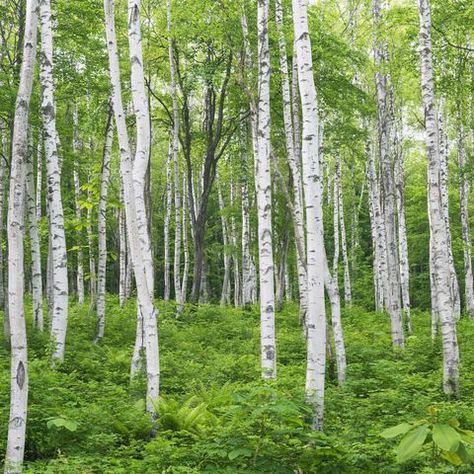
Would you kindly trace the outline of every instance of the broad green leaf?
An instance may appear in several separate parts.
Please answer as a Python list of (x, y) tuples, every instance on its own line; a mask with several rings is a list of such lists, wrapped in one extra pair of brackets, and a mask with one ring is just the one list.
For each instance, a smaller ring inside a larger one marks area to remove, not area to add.
[(252, 455), (252, 451), (250, 449), (246, 448), (237, 448), (229, 452), (228, 456), (229, 460), (233, 460), (239, 457), (249, 457)]
[(75, 421), (71, 420), (64, 420), (64, 427), (68, 430), (72, 432), (76, 431), (78, 426), (78, 425)]
[(386, 439), (390, 439), (400, 435), (406, 433), (413, 428), (413, 425), (405, 422), (395, 426), (387, 429), (380, 433), (380, 436)]
[(397, 454), (397, 462), (401, 463), (406, 461), (412, 458), (419, 452), (423, 445), (426, 439), (428, 432), (428, 425), (425, 424), (417, 428), (410, 431), (404, 436), (396, 450)]
[(460, 435), (454, 428), (447, 424), (435, 423), (433, 426), (433, 440), (437, 446), (446, 451), (450, 452), (455, 453), (458, 448), (461, 437)]
[(448, 451), (444, 451), (441, 453), (441, 457), (446, 460), (450, 463), (455, 466), (459, 466), (463, 464), (463, 462), (459, 455), (456, 453)]

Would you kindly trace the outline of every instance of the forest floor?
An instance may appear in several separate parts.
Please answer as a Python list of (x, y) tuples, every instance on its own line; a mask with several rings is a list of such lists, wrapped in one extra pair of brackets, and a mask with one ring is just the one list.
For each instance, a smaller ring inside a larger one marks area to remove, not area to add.
[[(135, 329), (135, 302), (130, 301), (121, 309), (115, 297), (108, 296), (106, 336), (100, 346), (93, 343), (95, 327), (94, 315), (87, 306), (71, 305), (65, 363), (55, 370), (48, 367), (48, 338), (32, 330), (28, 320), (30, 387), (26, 456), (28, 473), (159, 473), (180, 474), (213, 473), (253, 474), (332, 473), (474, 473), (474, 465), (456, 468), (432, 458), (430, 450), (424, 451), (408, 463), (396, 464), (394, 451), (397, 441), (383, 439), (379, 433), (393, 425), (426, 417), (428, 407), (437, 407), (442, 420), (456, 418), (465, 429), (474, 429), (474, 321), (460, 320), (459, 327), (462, 366), (461, 399), (449, 401), (442, 395), (440, 342), (431, 343), (429, 314), (415, 312), (413, 316), (415, 335), (408, 338), (405, 352), (393, 353), (390, 342), (389, 322), (386, 316), (353, 308), (344, 312), (343, 318), (348, 360), (347, 383), (342, 387), (337, 387), (334, 363), (330, 362), (326, 396), (325, 434), (315, 433), (308, 428), (309, 413), (303, 402), (305, 367), (305, 348), (296, 305), (289, 303), (277, 317), (278, 380), (267, 384), (260, 382), (259, 359), (259, 320), (257, 308), (248, 311), (205, 305), (194, 311), (188, 309), (177, 321), (173, 305), (160, 302), (161, 402), (158, 406), (160, 417), (155, 427), (144, 413), (144, 377), (130, 384), (129, 369)], [(9, 397), (9, 354), (3, 347), (0, 351), (0, 454), (5, 450)]]

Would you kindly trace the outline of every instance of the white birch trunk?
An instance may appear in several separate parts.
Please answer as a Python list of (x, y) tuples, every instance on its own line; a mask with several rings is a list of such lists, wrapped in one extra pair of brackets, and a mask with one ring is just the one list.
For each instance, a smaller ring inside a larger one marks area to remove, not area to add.
[(399, 259), (400, 269), (400, 277), (402, 300), (404, 314), (409, 334), (412, 334), (411, 309), (409, 287), (409, 269), (408, 250), (407, 235), (405, 213), (405, 177), (404, 156), (402, 144), (398, 142), (398, 136), (397, 134), (396, 144), (397, 148), (396, 152), (395, 173), (395, 183), (397, 194), (397, 198), (396, 202), (397, 206), (398, 228)]
[(188, 238), (188, 217), (189, 213), (188, 204), (188, 197), (186, 189), (187, 177), (183, 176), (182, 194), (183, 198), (182, 215), (183, 244), (184, 261), (184, 265), (182, 278), (181, 291), (182, 301), (184, 305), (186, 300), (190, 261)]
[[(77, 236), (78, 240), (77, 244), (78, 248), (77, 253), (77, 292), (78, 302), (80, 305), (84, 304), (84, 277), (83, 256), (83, 252), (80, 231), (78, 231)], [(77, 223), (80, 227), (81, 221), (80, 192), (80, 184), (78, 164), (75, 156), (73, 167), (74, 194), (75, 200), (75, 210)], [(74, 101), (73, 108), (73, 151), (76, 156), (80, 149), (78, 137), (78, 120), (77, 103)]]
[(35, 188), (33, 168), (32, 155), (28, 155), (26, 166), (26, 206), (29, 226), (29, 230), (31, 253), (31, 273), (32, 289), (33, 311), (33, 319), (34, 325), (38, 330), (43, 331), (44, 327), (43, 319), (42, 282), (40, 243), (36, 210)]
[(345, 304), (349, 307), (352, 303), (352, 291), (350, 277), (350, 272), (348, 255), (347, 244), (347, 236), (345, 222), (341, 178), (341, 161), (339, 151), (336, 151), (336, 172), (334, 178), (337, 182), (337, 196), (334, 196), (334, 206), (338, 206), (338, 214), (341, 240), (340, 240), (343, 259), (344, 285), (344, 296)]
[[(8, 307), (5, 296), (5, 261), (4, 257), (3, 246), (0, 244), (0, 309), (4, 310), (4, 336), (6, 340), (9, 338), (10, 330), (8, 312)], [(7, 162), (3, 158), (0, 162), (0, 242), (3, 242), (4, 224), (5, 196), (6, 196), (5, 183), (7, 172)], [(7, 134), (6, 124), (0, 122), (1, 142), (2, 150), (5, 157), (9, 155), (8, 141)]]
[[(230, 236), (233, 250), (232, 253), (233, 270), (234, 282), (234, 306), (238, 308), (241, 304), (242, 298), (241, 289), (240, 268), (239, 261), (237, 253), (237, 229), (234, 215), (232, 215), (230, 225)], [(231, 178), (230, 199), (230, 204), (232, 208), (234, 208), (235, 200), (235, 189), (234, 182)]]
[(41, 130), (38, 134), (38, 147), (37, 152), (36, 175), (36, 195), (35, 193), (36, 200), (35, 204), (36, 208), (37, 221), (39, 222), (42, 216), (42, 203), (43, 181), (43, 162), (42, 158), (43, 140), (43, 135)]
[(448, 138), (444, 130), (444, 123), (443, 116), (445, 105), (445, 98), (441, 97), (439, 105), (438, 116), (438, 132), (440, 163), (440, 176), (441, 198), (443, 214), (446, 223), (449, 265), (451, 280), (451, 290), (455, 317), (459, 318), (461, 309), (459, 284), (454, 265), (454, 258), (452, 250), (452, 238), (450, 226), (449, 209), (449, 188), (448, 190), (449, 180), (448, 155), (449, 153)]
[(307, 335), (306, 397), (308, 402), (314, 409), (314, 416), (313, 427), (321, 431), (323, 427), (326, 355), (326, 328), (323, 273), (324, 269), (324, 253), (322, 203), (322, 193), (321, 172), (319, 163), (318, 118), (316, 89), (314, 83), (311, 47), (308, 25), (307, 5), (305, 0), (292, 0), (294, 31), (297, 54), (298, 78), (303, 120), (302, 147), (304, 198), (306, 214), (308, 299), (308, 309), (306, 321)]
[(28, 150), (27, 139), (29, 106), (34, 75), (37, 33), (37, 11), (38, 5), (35, 0), (26, 0), (26, 10), (24, 44), (19, 87), (16, 101), (13, 132), (7, 231), (8, 237), (8, 300), (10, 323), (11, 363), (10, 410), (9, 417), (7, 446), (4, 464), (4, 474), (16, 474), (21, 472), (24, 456), (28, 393), (28, 374), (26, 328), (24, 313), (24, 254), (23, 239), (25, 171)]
[[(299, 107), (295, 107), (297, 111), (295, 115), (293, 115), (290, 87), (287, 56), (285, 39), (283, 27), (284, 23), (281, 0), (275, 0), (275, 11), (279, 45), (280, 59), (280, 69), (283, 106), (283, 113), (285, 137), (285, 142), (288, 162), (293, 179), (294, 189), (294, 198), (295, 220), (294, 230), (295, 234), (295, 242), (299, 239), (303, 248), (303, 255), (306, 255), (304, 236), (304, 222), (303, 195), (301, 173), (301, 168), (300, 151), (296, 152), (295, 148), (300, 148), (299, 143), (300, 137), (296, 142), (295, 137), (294, 122), (298, 122), (298, 131), (299, 129)], [(300, 320), (305, 321), (307, 306), (307, 278), (304, 259), (302, 260), (299, 252), (297, 252), (297, 261), (298, 283), (300, 302)], [(297, 74), (294, 74), (293, 81), (294, 87), (297, 87)], [(298, 101), (298, 95), (296, 90), (294, 101)]]
[[(123, 208), (121, 207), (118, 212), (119, 228), (119, 302), (120, 306), (124, 305), (126, 298), (126, 282), (127, 260), (127, 244), (126, 229), (125, 212)], [(121, 183), (120, 188), (120, 200), (122, 206), (123, 204), (123, 186)]]
[(458, 161), (460, 177), (459, 189), (460, 195), (460, 206), (463, 246), (464, 267), (465, 287), (465, 308), (470, 318), (474, 318), (474, 288), (472, 262), (470, 229), (469, 220), (468, 202), (470, 190), (469, 182), (466, 178), (466, 159), (465, 136), (464, 128), (461, 122), (461, 117), (459, 117), (458, 132)]
[(170, 297), (170, 249), (169, 228), (172, 209), (172, 191), (171, 176), (172, 148), (173, 146), (170, 139), (167, 161), (166, 159), (166, 203), (164, 223), (164, 301), (169, 301)]
[[(393, 149), (391, 149), (391, 139), (393, 128), (393, 112), (390, 106), (389, 91), (390, 86), (388, 76), (382, 69), (386, 66), (387, 46), (380, 38), (377, 30), (374, 47), (375, 79), (378, 113), (378, 136), (379, 148), (381, 189), (380, 187), (381, 222), (385, 239), (387, 270), (386, 300), (385, 305), (391, 320), (391, 334), (393, 347), (404, 347), (404, 337), (401, 311), (400, 290), (400, 270), (398, 254), (398, 245), (396, 232), (395, 199), (395, 188), (392, 163)], [(381, 0), (373, 0), (373, 13), (376, 30), (380, 29), (381, 11)]]
[(436, 299), (434, 304), (438, 311), (441, 324), (443, 351), (443, 387), (446, 394), (456, 395), (459, 390), (459, 350), (457, 341), (456, 326), (453, 301), (451, 291), (451, 279), (449, 262), (447, 228), (442, 205), (440, 184), (441, 168), (441, 160), (439, 146), (439, 133), (434, 88), (431, 36), (431, 17), (429, 0), (418, 0), (420, 27), (419, 37), (421, 62), (421, 86), (425, 117), (426, 135), (426, 143), (428, 163), (428, 190), (430, 225), (431, 247), (432, 256), (430, 269), (435, 290), (432, 294)]
[(225, 207), (220, 183), (219, 179), (217, 183), (218, 191), (218, 196), (219, 208), (221, 216), (221, 221), (223, 240), (223, 245), (224, 249), (223, 253), (224, 263), (224, 275), (221, 294), (220, 303), (221, 306), (230, 305), (231, 289), (231, 254), (229, 253), (228, 224), (227, 220), (224, 215)]
[(97, 326), (96, 343), (103, 338), (105, 329), (105, 304), (106, 282), (107, 252), (106, 225), (107, 197), (110, 175), (110, 160), (113, 142), (113, 119), (111, 110), (108, 115), (104, 148), (103, 153), (103, 157), (98, 213), (98, 260), (97, 289)]
[(44, 131), (44, 137), (46, 156), (46, 163), (50, 224), (51, 262), (52, 279), (51, 284), (52, 297), (51, 334), (53, 345), (52, 362), (64, 360), (64, 354), (68, 315), (68, 284), (66, 244), (64, 226), (64, 218), (61, 194), (61, 176), (57, 146), (57, 135), (55, 117), (54, 88), (53, 75), (53, 51), (52, 20), (50, 0), (40, 0), (41, 36), (41, 55), (40, 80), (42, 91), (42, 101), (41, 105)]
[(258, 37), (258, 92), (259, 90), (257, 121), (257, 152), (255, 156), (255, 183), (257, 199), (258, 221), (259, 271), (261, 324), (261, 353), (262, 375), (264, 379), (276, 379), (275, 305), (274, 282), (274, 269), (272, 239), (272, 211), (270, 156), (271, 149), (270, 136), (270, 59), (268, 25), (269, 7), (269, 0), (259, 0), (257, 17)]
[[(90, 302), (91, 308), (96, 307), (97, 303), (97, 279), (96, 264), (94, 248), (95, 247), (94, 243), (92, 221), (92, 198), (90, 190), (88, 193), (88, 204), (86, 215), (86, 229), (88, 246), (89, 268), (89, 284)], [(89, 182), (91, 179), (90, 174), (89, 176)]]

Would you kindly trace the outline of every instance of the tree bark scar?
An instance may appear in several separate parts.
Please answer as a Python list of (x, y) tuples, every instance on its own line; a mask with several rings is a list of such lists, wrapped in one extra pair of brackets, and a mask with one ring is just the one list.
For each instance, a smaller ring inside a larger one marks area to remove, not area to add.
[(24, 365), (22, 361), (20, 361), (17, 368), (17, 373), (16, 377), (17, 383), (20, 389), (23, 389), (26, 377), (26, 373)]

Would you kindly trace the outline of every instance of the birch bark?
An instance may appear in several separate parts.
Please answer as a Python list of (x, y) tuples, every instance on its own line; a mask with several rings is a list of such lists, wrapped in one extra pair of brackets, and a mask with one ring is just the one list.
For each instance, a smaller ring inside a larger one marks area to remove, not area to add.
[(29, 106), (33, 82), (37, 39), (37, 17), (38, 3), (34, 0), (27, 0), (23, 52), (19, 86), (16, 101), (12, 142), (12, 152), (7, 232), (8, 238), (8, 300), (10, 324), (11, 364), (10, 408), (4, 474), (17, 474), (21, 472), (24, 455), (27, 412), (28, 388), (28, 374), (26, 328), (24, 313), (24, 269), (23, 225), (25, 177), (25, 166), (28, 152), (27, 139)]
[(51, 7), (50, 0), (40, 0), (41, 42), (40, 80), (42, 92), (42, 101), (41, 106), (43, 122), (46, 157), (46, 169), (47, 173), (50, 226), (51, 258), (51, 272), (52, 312), (50, 316), (51, 326), (51, 336), (53, 343), (52, 361), (63, 361), (64, 355), (68, 313), (68, 288), (67, 259), (63, 208), (61, 194), (61, 175), (57, 147), (57, 136), (55, 115), (53, 69), (53, 44)]
[(106, 282), (107, 252), (106, 218), (107, 204), (107, 198), (110, 175), (110, 160), (113, 141), (113, 111), (109, 110), (107, 121), (105, 142), (104, 146), (99, 200), (98, 217), (98, 259), (97, 288), (97, 326), (96, 343), (103, 338), (105, 329), (105, 304)]
[(308, 300), (307, 325), (307, 358), (306, 381), (306, 395), (308, 403), (314, 408), (314, 416), (313, 427), (318, 430), (323, 429), (326, 352), (326, 328), (323, 273), (324, 267), (324, 251), (322, 213), (322, 187), (319, 157), (317, 97), (313, 74), (311, 43), (308, 26), (307, 4), (305, 0), (293, 0), (293, 17), (298, 69), (298, 80), (303, 120), (302, 139), (303, 179), (305, 207), (306, 213)]
[(170, 139), (167, 161), (166, 159), (166, 205), (164, 223), (164, 301), (169, 301), (170, 297), (170, 246), (169, 231), (172, 208), (172, 192), (171, 175), (172, 153), (172, 144)]
[(269, 0), (258, 0), (257, 20), (258, 32), (258, 88), (257, 137), (257, 152), (255, 158), (255, 172), (258, 218), (259, 273), (260, 294), (261, 330), (261, 353), (262, 377), (266, 379), (276, 379), (275, 307), (273, 250), (272, 245), (272, 211), (270, 157), (271, 146), (270, 139), (270, 59), (268, 26), (269, 6)]
[[(82, 245), (80, 231), (76, 233), (78, 240), (77, 244), (78, 248), (77, 253), (77, 290), (78, 302), (80, 305), (84, 304), (84, 278), (83, 255)], [(80, 186), (79, 173), (77, 159), (75, 158), (73, 168), (74, 193), (75, 203), (75, 211), (77, 223), (79, 229), (82, 221), (81, 215), (80, 196), (81, 193)], [(75, 157), (80, 150), (78, 135), (78, 120), (77, 103), (74, 101), (73, 108), (73, 150)]]
[[(148, 243), (141, 240), (143, 229), (139, 233), (139, 227), (146, 226), (146, 219), (142, 220), (137, 218), (137, 201), (134, 186), (135, 177), (132, 164), (128, 134), (123, 107), (121, 92), (120, 75), (114, 17), (114, 0), (104, 0), (107, 42), (109, 61), (110, 77), (112, 88), (112, 100), (121, 156), (121, 174), (123, 183), (128, 235), (138, 296), (139, 313), (143, 322), (145, 338), (147, 373), (147, 411), (153, 416), (155, 412), (151, 402), (159, 397), (159, 366), (158, 337), (156, 323), (157, 313), (153, 303), (152, 294), (151, 275), (144, 254), (150, 251)], [(135, 66), (132, 77), (136, 88), (141, 86), (136, 82), (142, 83), (143, 77), (140, 73), (142, 62), (139, 35), (139, 5), (131, 1), (130, 10), (130, 50), (132, 62)], [(140, 144), (137, 143), (137, 156), (135, 160), (148, 157), (141, 148), (150, 142), (140, 135)], [(141, 111), (140, 124), (148, 128), (149, 124), (146, 112)], [(144, 210), (143, 196), (141, 201), (142, 209), (142, 215)], [(135, 75), (139, 76), (138, 81), (134, 81)], [(144, 103), (148, 106), (146, 99)], [(139, 124), (138, 128), (142, 131)]]
[(33, 310), (33, 319), (35, 327), (41, 331), (43, 331), (42, 273), (41, 268), (40, 240), (39, 236), (36, 209), (35, 188), (32, 157), (30, 153), (27, 158), (26, 167), (26, 206), (29, 226), (29, 230), (31, 253), (31, 271)]
[(432, 56), (431, 31), (431, 16), (429, 0), (418, 0), (420, 27), (419, 35), (421, 66), (421, 86), (425, 117), (426, 135), (426, 144), (428, 163), (428, 190), (430, 225), (431, 251), (432, 255), (430, 271), (432, 275), (432, 282), (437, 290), (431, 294), (436, 298), (436, 302), (432, 301), (438, 310), (441, 323), (443, 350), (443, 387), (446, 394), (456, 395), (459, 390), (459, 357), (453, 301), (451, 291), (451, 276), (449, 270), (448, 242), (447, 231), (440, 194), (441, 160), (439, 146), (439, 132), (434, 87)]

